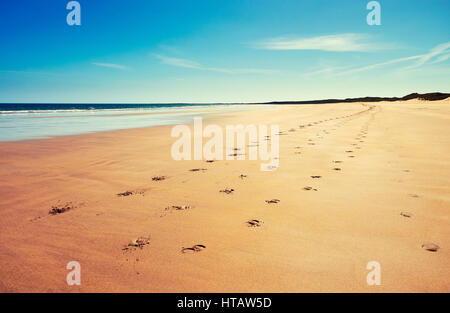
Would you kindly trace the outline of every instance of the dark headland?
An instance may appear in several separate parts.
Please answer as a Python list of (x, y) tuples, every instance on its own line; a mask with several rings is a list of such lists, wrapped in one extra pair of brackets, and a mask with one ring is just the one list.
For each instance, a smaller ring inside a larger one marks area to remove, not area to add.
[(390, 102), (399, 101), (404, 101), (414, 99), (432, 101), (443, 100), (450, 97), (450, 93), (442, 93), (437, 92), (433, 93), (424, 93), (426, 94), (413, 93), (400, 98), (398, 97), (362, 97), (358, 98), (336, 99), (315, 100), (303, 101), (277, 101), (264, 103), (267, 104), (312, 104), (335, 103), (342, 103), (365, 102), (369, 102), (392, 101)]

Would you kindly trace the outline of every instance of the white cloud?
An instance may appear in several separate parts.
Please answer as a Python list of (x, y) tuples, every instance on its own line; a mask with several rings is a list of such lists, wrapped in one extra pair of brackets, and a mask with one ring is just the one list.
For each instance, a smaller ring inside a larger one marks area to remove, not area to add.
[(386, 45), (377, 44), (370, 41), (368, 36), (362, 34), (346, 33), (348, 34), (343, 34), (320, 36), (308, 38), (292, 38), (284, 37), (269, 39), (263, 41), (255, 44), (255, 48), (270, 50), (317, 50), (341, 52), (350, 51), (372, 51), (386, 48)]
[(169, 57), (162, 55), (155, 54), (155, 57), (159, 59), (164, 64), (173, 66), (193, 69), (205, 71), (212, 71), (229, 74), (269, 74), (279, 72), (275, 70), (260, 69), (244, 68), (237, 68), (229, 69), (225, 68), (207, 67), (203, 66), (197, 62), (185, 59)]
[(105, 63), (93, 62), (92, 64), (97, 66), (110, 68), (123, 70), (127, 70), (130, 69), (126, 66), (120, 65), (119, 64)]

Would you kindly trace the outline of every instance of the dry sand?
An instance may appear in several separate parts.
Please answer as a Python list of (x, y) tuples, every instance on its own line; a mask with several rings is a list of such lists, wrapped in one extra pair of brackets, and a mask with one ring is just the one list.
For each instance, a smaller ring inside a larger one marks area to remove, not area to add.
[[(287, 135), (280, 136), (280, 168), (272, 172), (259, 171), (260, 161), (173, 161), (169, 149), (176, 139), (170, 137), (171, 126), (117, 131), (0, 144), (0, 292), (7, 292), (310, 292), (450, 292), (450, 101), (425, 102), (413, 100), (406, 102), (361, 104), (335, 104), (284, 106), (263, 110), (222, 114), (207, 122), (220, 124), (278, 124)], [(69, 287), (66, 282), (66, 264), (73, 260), (81, 263), (81, 285)], [(381, 286), (367, 286), (366, 266), (371, 260), (381, 263)], [(61, 214), (48, 215), (52, 206), (71, 202), (74, 208)], [(138, 247), (126, 246), (138, 237), (150, 237), (149, 244)], [(433, 243), (441, 247), (436, 253), (421, 248), (423, 243)], [(262, 220), (261, 227), (248, 227), (247, 220)], [(125, 191), (138, 192), (129, 196), (116, 196)], [(193, 250), (181, 250), (197, 244), (205, 245)], [(226, 188), (235, 189), (231, 194), (218, 192)], [(155, 176), (166, 176), (166, 180), (152, 181)], [(205, 168), (205, 171), (191, 172), (192, 168)], [(280, 199), (279, 203), (265, 203), (271, 199)]]

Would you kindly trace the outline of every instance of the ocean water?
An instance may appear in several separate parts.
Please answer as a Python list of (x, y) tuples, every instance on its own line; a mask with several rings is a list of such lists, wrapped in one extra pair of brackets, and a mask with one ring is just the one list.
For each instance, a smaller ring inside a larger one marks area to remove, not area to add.
[(252, 110), (271, 106), (269, 105), (210, 104), (0, 104), (0, 141), (15, 141), (31, 139), (46, 138), (57, 136), (81, 134), (122, 129), (139, 128), (165, 125), (184, 124), (192, 123), (194, 117), (201, 115), (207, 118), (209, 114), (227, 112)]

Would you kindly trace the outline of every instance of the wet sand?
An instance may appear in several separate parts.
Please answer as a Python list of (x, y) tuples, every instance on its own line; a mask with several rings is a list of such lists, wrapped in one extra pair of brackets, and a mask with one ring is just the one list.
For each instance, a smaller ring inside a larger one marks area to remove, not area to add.
[[(222, 125), (278, 124), (283, 133), (280, 137), (280, 168), (271, 172), (260, 171), (260, 161), (219, 160), (215, 162), (197, 161), (173, 161), (170, 152), (174, 139), (170, 135), (172, 126), (135, 129), (0, 144), (0, 292), (346, 292), (450, 292), (450, 276), (450, 104), (448, 100), (431, 102), (420, 101), (282, 106), (263, 110), (226, 113), (204, 122)], [(81, 286), (68, 286), (66, 263), (77, 260), (81, 265)], [(366, 264), (375, 260), (381, 264), (381, 286), (368, 286)], [(427, 243), (438, 245), (437, 251), (427, 251)]]

